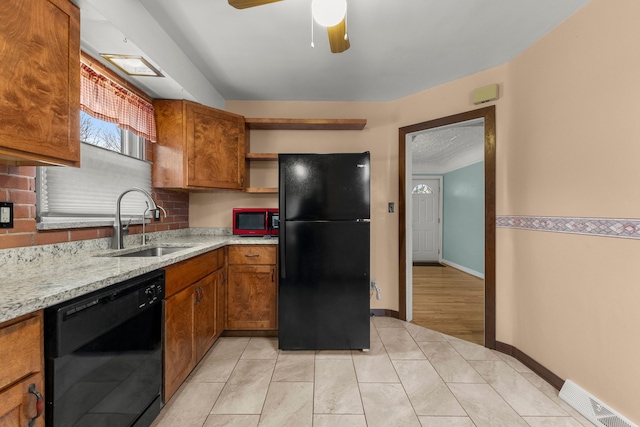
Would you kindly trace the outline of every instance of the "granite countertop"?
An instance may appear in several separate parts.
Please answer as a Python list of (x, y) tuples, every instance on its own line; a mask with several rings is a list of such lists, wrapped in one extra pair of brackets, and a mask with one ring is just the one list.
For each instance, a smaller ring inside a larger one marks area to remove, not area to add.
[[(230, 236), (187, 234), (181, 235), (158, 236), (146, 247), (163, 246), (188, 246), (188, 248), (164, 256), (143, 258), (135, 257), (114, 257), (113, 255), (132, 252), (142, 248), (139, 241), (138, 246), (130, 245), (121, 250), (107, 250), (108, 244), (102, 243), (103, 249), (92, 247), (88, 250), (74, 250), (56, 254), (56, 248), (37, 248), (44, 252), (48, 252), (46, 256), (33, 256), (29, 259), (11, 263), (7, 262), (2, 268), (2, 279), (0, 283), (0, 323), (56, 304), (166, 266), (227, 245), (236, 244), (277, 244), (279, 239), (250, 238)], [(10, 250), (4, 250), (4, 260), (17, 257), (16, 252), (5, 252)]]

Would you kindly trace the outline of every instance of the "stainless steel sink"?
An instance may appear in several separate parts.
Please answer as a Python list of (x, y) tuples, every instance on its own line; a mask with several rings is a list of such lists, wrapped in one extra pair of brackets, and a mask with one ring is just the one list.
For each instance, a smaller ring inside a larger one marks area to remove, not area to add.
[(156, 257), (166, 255), (190, 248), (189, 246), (184, 246), (180, 247), (176, 246), (157, 246), (138, 250), (133, 252), (115, 255), (112, 256), (117, 257)]

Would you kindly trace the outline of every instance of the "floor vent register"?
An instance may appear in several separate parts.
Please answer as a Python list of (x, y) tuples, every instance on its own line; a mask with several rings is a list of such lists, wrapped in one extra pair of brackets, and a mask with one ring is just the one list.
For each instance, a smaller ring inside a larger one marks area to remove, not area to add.
[(604, 427), (640, 427), (626, 418), (607, 406), (589, 393), (570, 380), (566, 380), (560, 392), (559, 396), (589, 420), (597, 426)]

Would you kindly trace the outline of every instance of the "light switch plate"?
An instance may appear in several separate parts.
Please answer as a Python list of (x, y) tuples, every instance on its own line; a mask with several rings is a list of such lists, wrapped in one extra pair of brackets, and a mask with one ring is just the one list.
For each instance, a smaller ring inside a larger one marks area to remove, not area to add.
[(13, 210), (13, 203), (9, 202), (0, 202), (0, 228), (13, 228), (13, 217), (14, 219)]

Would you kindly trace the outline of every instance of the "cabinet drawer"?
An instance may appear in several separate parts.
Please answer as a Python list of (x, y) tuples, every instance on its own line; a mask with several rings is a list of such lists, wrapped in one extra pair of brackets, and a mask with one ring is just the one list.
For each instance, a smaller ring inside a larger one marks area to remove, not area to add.
[(228, 255), (229, 257), (229, 264), (240, 265), (269, 265), (276, 264), (276, 246), (274, 245), (265, 246), (247, 245), (239, 245), (235, 246), (230, 246)]
[(2, 361), (0, 368), (0, 389), (5, 387), (33, 373), (41, 371), (41, 365), (43, 352), (42, 339), (42, 312), (38, 312), (37, 315), (33, 315), (17, 322), (8, 322), (0, 326), (0, 361)]
[(166, 286), (165, 295), (167, 297), (176, 293), (211, 273), (222, 267), (224, 262), (223, 249), (218, 249), (181, 262), (166, 268)]

